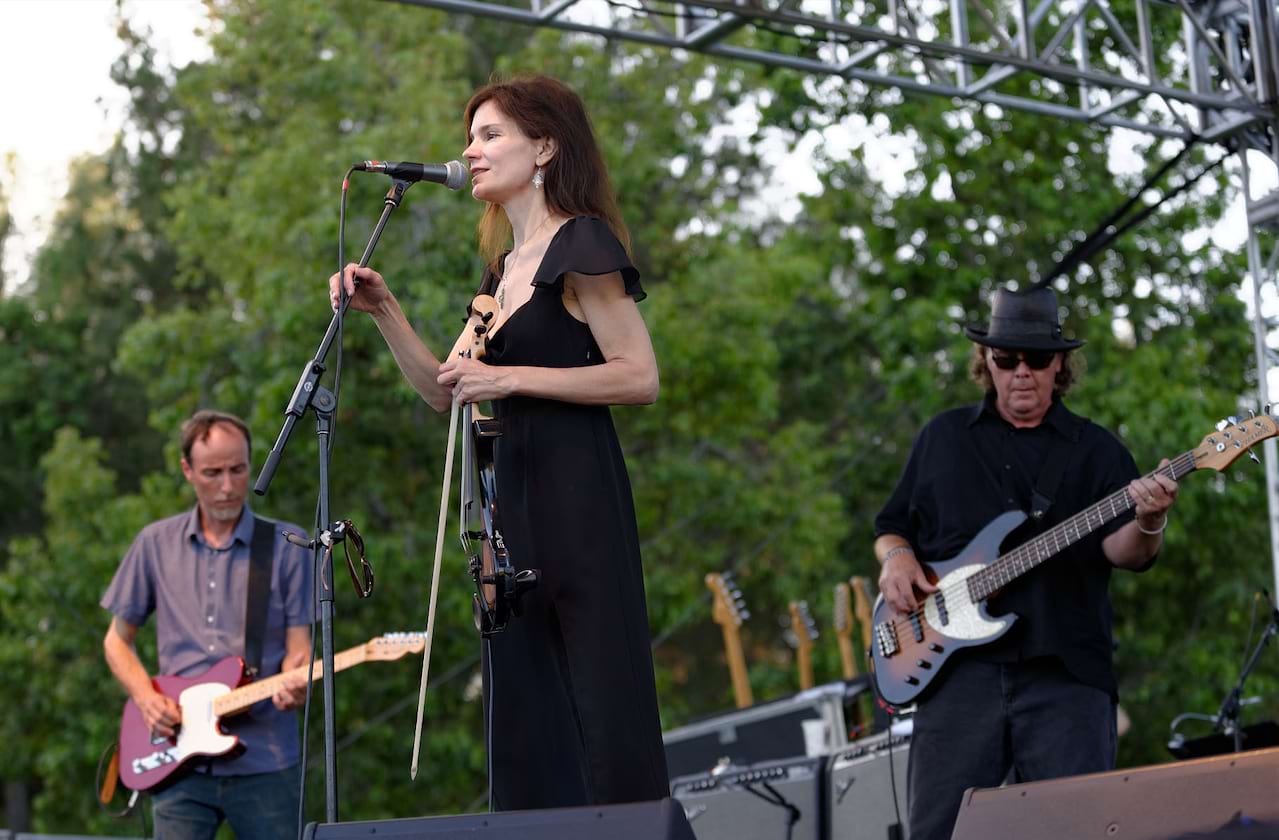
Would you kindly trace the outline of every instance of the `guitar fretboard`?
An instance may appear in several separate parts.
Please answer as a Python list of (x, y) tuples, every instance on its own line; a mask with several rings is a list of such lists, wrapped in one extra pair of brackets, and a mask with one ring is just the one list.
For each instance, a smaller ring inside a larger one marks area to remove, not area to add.
[[(986, 598), (1019, 577), (1133, 508), (1134, 504), (1125, 487), (1038, 536), (1003, 555), (984, 569), (967, 578), (970, 597), (975, 601)], [(1164, 475), (1176, 480), (1196, 469), (1193, 452), (1185, 452), (1165, 466), (1153, 471), (1150, 475)]]
[[(246, 685), (218, 698), (213, 702), (214, 713), (220, 716), (232, 715), (247, 709), (256, 703), (271, 697), (277, 692), (289, 677), (296, 674), (305, 677), (309, 666), (302, 666)], [(338, 672), (362, 663), (366, 657), (365, 646), (361, 645), (341, 652), (334, 655), (334, 671)], [(316, 660), (314, 664), (313, 680), (319, 680), (323, 674), (323, 660)]]

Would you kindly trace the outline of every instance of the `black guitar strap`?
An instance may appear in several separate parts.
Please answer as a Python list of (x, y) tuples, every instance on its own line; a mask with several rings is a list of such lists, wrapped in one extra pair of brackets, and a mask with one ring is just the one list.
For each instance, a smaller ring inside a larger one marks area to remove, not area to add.
[(244, 657), (247, 673), (255, 678), (260, 671), (263, 652), (263, 643), (267, 622), (275, 540), (275, 522), (255, 516), (252, 541), (250, 547), (250, 564), (247, 591), (245, 619), (245, 646)]
[(1053, 503), (1075, 444), (1078, 440), (1080, 428), (1086, 420), (1071, 416), (1073, 422), (1070, 434), (1065, 439), (1056, 439), (1048, 452), (1042, 465), (1032, 494), (1031, 519), (1041, 523)]

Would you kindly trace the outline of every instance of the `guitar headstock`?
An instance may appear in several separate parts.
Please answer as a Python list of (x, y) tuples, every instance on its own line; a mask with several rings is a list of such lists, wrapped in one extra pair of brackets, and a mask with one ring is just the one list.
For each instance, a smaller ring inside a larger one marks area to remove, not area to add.
[(1191, 452), (1195, 469), (1213, 469), (1222, 471), (1247, 452), (1254, 461), (1259, 459), (1250, 447), (1261, 441), (1279, 435), (1279, 428), (1269, 413), (1269, 405), (1264, 415), (1243, 418), (1229, 417), (1217, 424), (1217, 430), (1204, 437), (1199, 446)]
[(704, 579), (713, 596), (712, 616), (715, 623), (725, 626), (740, 627), (745, 620), (749, 619), (750, 614), (746, 607), (743, 595), (734, 580), (731, 572), (708, 573)]
[(364, 651), (368, 660), (391, 661), (410, 654), (422, 652), (425, 646), (426, 634), (419, 632), (398, 632), (385, 634), (371, 640), (365, 644)]
[(848, 583), (842, 582), (834, 585), (834, 614), (833, 625), (837, 638), (851, 638), (852, 632), (852, 597), (851, 588)]
[(814, 641), (819, 635), (816, 623), (811, 614), (806, 600), (789, 601), (790, 628), (795, 637), (797, 646), (801, 648), (811, 648)]

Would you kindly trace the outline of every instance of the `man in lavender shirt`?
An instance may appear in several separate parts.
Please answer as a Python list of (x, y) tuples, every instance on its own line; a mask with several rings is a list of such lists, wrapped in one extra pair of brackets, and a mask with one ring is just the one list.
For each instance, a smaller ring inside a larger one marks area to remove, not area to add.
[[(181, 709), (172, 699), (157, 691), (133, 644), (139, 627), (155, 612), (160, 673), (194, 678), (226, 657), (245, 655), (245, 617), (254, 516), (246, 504), (249, 477), (250, 437), (247, 425), (234, 415), (204, 409), (184, 423), (181, 436), (182, 470), (198, 498), (195, 509), (147, 525), (136, 537), (100, 604), (114, 615), (103, 642), (107, 665), (143, 714), (144, 721), (156, 737), (170, 737), (181, 724)], [(240, 737), (245, 751), (198, 762), (152, 796), (157, 840), (213, 838), (225, 819), (241, 840), (290, 837), (297, 834), (299, 737), (295, 709), (305, 698), (305, 678), (298, 676), (273, 696), (223, 723), (227, 731)], [(312, 555), (282, 538), (280, 530), (307, 533), (297, 526), (276, 522), (266, 627), (262, 643), (261, 678), (309, 663), (311, 655), (312, 591)]]

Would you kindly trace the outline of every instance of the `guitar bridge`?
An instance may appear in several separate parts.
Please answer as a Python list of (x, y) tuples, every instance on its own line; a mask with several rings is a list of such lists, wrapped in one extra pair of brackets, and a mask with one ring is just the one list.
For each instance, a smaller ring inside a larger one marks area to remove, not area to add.
[(880, 622), (874, 626), (874, 635), (875, 643), (882, 657), (890, 657), (900, 652), (900, 645), (892, 622)]

